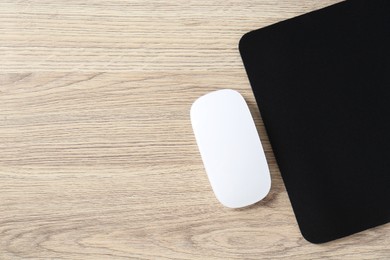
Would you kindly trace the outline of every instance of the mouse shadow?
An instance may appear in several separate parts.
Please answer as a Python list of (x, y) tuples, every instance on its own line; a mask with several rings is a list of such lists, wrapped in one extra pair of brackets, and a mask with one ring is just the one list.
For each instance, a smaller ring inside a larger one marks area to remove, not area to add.
[(265, 154), (268, 165), (270, 171), (271, 181), (271, 186), (270, 190), (268, 194), (265, 198), (258, 202), (254, 204), (235, 210), (240, 211), (249, 210), (254, 209), (260, 207), (271, 207), (272, 209), (274, 203), (277, 199), (278, 195), (282, 193), (282, 192), (286, 192), (284, 184), (281, 176), (280, 171), (278, 166), (269, 140), (268, 135), (264, 126), (259, 109), (255, 101), (246, 101), (250, 111), (254, 120)]

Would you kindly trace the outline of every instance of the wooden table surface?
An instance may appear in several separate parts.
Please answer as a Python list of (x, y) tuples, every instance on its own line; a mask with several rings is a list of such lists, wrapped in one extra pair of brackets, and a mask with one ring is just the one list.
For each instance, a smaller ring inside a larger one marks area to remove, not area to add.
[[(338, 2), (334, 0), (318, 1), (304, 0), (265, 1), (152, 0), (66, 0), (1, 0), (0, 8), (0, 259), (265, 259), (269, 258), (312, 259), (332, 258), (339, 259), (390, 259), (390, 225), (385, 225), (336, 241), (321, 245), (309, 244), (300, 234), (237, 49), (238, 40), (246, 32)], [(249, 208), (238, 210), (225, 209), (215, 199), (208, 182), (194, 138), (189, 119), (189, 110), (193, 101), (202, 94), (222, 88), (232, 88), (241, 92), (248, 102), (258, 127), (270, 166), (273, 184), (270, 194), (265, 200)]]

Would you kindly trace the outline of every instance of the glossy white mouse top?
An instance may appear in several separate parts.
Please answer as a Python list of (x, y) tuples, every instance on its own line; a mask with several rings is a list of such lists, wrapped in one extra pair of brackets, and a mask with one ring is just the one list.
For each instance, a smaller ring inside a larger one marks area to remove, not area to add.
[(213, 190), (218, 200), (225, 206), (231, 208), (238, 208), (247, 206), (256, 203), (265, 197), (269, 192), (271, 185), (271, 180), (269, 170), (261, 142), (252, 117), (248, 107), (243, 97), (236, 91), (227, 89), (212, 92), (201, 97), (194, 102), (191, 108), (191, 120), (193, 129), (196, 139), (207, 174)]

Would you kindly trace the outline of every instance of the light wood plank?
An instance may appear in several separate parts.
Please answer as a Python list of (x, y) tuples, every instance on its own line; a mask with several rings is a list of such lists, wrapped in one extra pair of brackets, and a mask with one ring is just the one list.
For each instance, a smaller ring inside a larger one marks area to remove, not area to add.
[[(1, 1), (0, 6), (0, 216), (0, 259), (224, 259), (321, 259), (325, 257), (336, 259), (385, 259), (390, 257), (390, 226), (386, 225), (323, 245), (311, 245), (301, 237), (237, 49), (238, 40), (245, 32), (331, 4), (338, 1), (121, 1), (43, 1)], [(241, 92), (249, 104), (262, 139), (270, 165), (273, 183), (271, 193), (264, 201), (246, 209), (234, 210), (223, 208), (215, 199), (208, 183), (191, 129), (189, 111), (192, 102), (202, 94), (221, 88), (234, 88)]]

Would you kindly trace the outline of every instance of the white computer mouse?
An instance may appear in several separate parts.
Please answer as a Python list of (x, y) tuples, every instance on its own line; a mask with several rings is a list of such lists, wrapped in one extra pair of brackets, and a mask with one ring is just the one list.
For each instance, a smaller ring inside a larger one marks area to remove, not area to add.
[(243, 97), (236, 91), (228, 89), (224, 89), (209, 93), (197, 99), (193, 104), (191, 108), (191, 120), (194, 133), (200, 152), (203, 163), (214, 193), (218, 200), (225, 206), (231, 208), (238, 208), (248, 206), (262, 200), (269, 192), (271, 185), (270, 173), (262, 145), (254, 122), (248, 107)]

